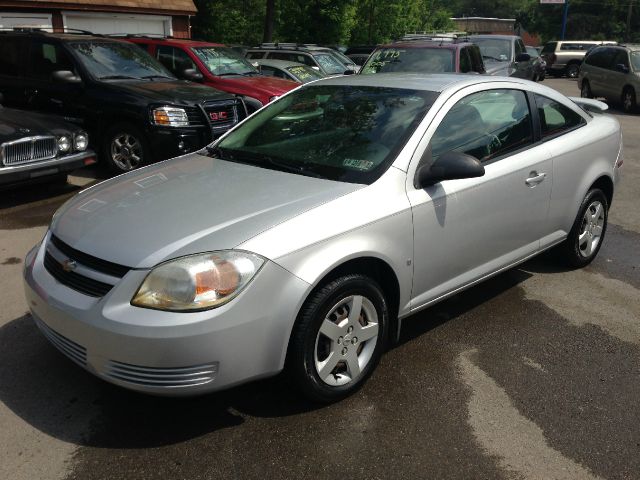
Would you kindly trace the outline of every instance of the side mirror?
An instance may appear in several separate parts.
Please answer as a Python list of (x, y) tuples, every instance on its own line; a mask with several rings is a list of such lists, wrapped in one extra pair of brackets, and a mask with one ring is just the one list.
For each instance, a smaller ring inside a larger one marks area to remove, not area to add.
[(352, 75), (356, 73), (352, 70), (350, 69), (346, 69), (348, 70), (345, 70), (343, 74), (346, 75)]
[(53, 80), (63, 83), (78, 84), (82, 83), (82, 79), (69, 70), (61, 70), (59, 71), (53, 71), (52, 76)]
[(191, 68), (192, 69), (186, 69), (182, 71), (180, 76), (184, 79), (196, 82), (201, 82), (204, 78), (203, 74), (199, 72), (195, 69)]
[(615, 70), (622, 73), (629, 73), (629, 67), (624, 64), (616, 64), (615, 66)]
[[(455, 151), (451, 151), (441, 155), (431, 166), (425, 165), (419, 168), (416, 174), (415, 186), (418, 188), (424, 188), (446, 180), (470, 178), (480, 177), (484, 175), (485, 171), (484, 167), (479, 160), (472, 156)], [(427, 152), (430, 154), (430, 148)]]
[(531, 60), (531, 56), (527, 53), (521, 53), (515, 58), (516, 63), (525, 62), (526, 62)]

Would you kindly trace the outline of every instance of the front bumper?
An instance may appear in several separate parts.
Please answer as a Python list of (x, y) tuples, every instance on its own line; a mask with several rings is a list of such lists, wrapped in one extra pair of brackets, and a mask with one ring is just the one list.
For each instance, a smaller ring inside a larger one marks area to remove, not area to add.
[(165, 312), (131, 306), (130, 301), (148, 270), (130, 270), (108, 294), (101, 298), (90, 297), (59, 283), (46, 269), (43, 263), (48, 234), (40, 245), (30, 252), (25, 260), (24, 280), (26, 299), (36, 323), (53, 345), (82, 367), (107, 381), (136, 391), (167, 396), (195, 395), (225, 388), (254, 379), (277, 374), (283, 367), (291, 329), (309, 285), (269, 260), (246, 289), (234, 300), (218, 308), (202, 312), (186, 313)]
[(172, 158), (196, 151), (202, 148), (213, 141), (214, 137), (210, 128), (206, 127), (202, 128), (178, 128), (156, 127), (150, 127), (147, 133), (152, 158), (158, 161)]
[(56, 158), (50, 160), (35, 162), (12, 166), (0, 166), (0, 185), (8, 185), (20, 183), (66, 172), (73, 170), (95, 163), (96, 159), (95, 153), (90, 150), (77, 153)]

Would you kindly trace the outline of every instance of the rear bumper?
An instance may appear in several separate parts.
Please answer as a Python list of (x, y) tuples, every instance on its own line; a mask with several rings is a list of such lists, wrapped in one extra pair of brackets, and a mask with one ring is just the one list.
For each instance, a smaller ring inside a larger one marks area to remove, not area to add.
[(95, 153), (88, 149), (87, 151), (45, 161), (13, 166), (0, 167), (0, 185), (8, 185), (21, 183), (43, 178), (77, 169), (95, 163), (96, 159)]

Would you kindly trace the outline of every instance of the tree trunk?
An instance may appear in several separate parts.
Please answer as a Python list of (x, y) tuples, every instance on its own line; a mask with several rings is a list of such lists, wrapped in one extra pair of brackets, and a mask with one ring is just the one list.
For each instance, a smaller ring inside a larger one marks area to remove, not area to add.
[(266, 5), (265, 20), (264, 29), (263, 42), (272, 42), (275, 18), (275, 0), (266, 0)]

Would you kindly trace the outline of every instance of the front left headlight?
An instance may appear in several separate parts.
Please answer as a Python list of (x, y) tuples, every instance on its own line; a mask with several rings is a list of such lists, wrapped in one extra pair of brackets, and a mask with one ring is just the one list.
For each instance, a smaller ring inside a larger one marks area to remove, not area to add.
[(211, 309), (229, 302), (247, 286), (263, 265), (265, 261), (262, 257), (248, 252), (228, 250), (188, 256), (169, 261), (154, 268), (147, 276), (130, 303), (135, 306), (168, 311), (197, 311)]
[(87, 149), (88, 145), (88, 137), (86, 133), (79, 133), (74, 136), (74, 150), (77, 151), (83, 151)]
[(151, 121), (153, 125), (176, 127), (185, 127), (189, 126), (189, 120), (186, 111), (182, 108), (163, 106), (153, 109), (151, 112)]

